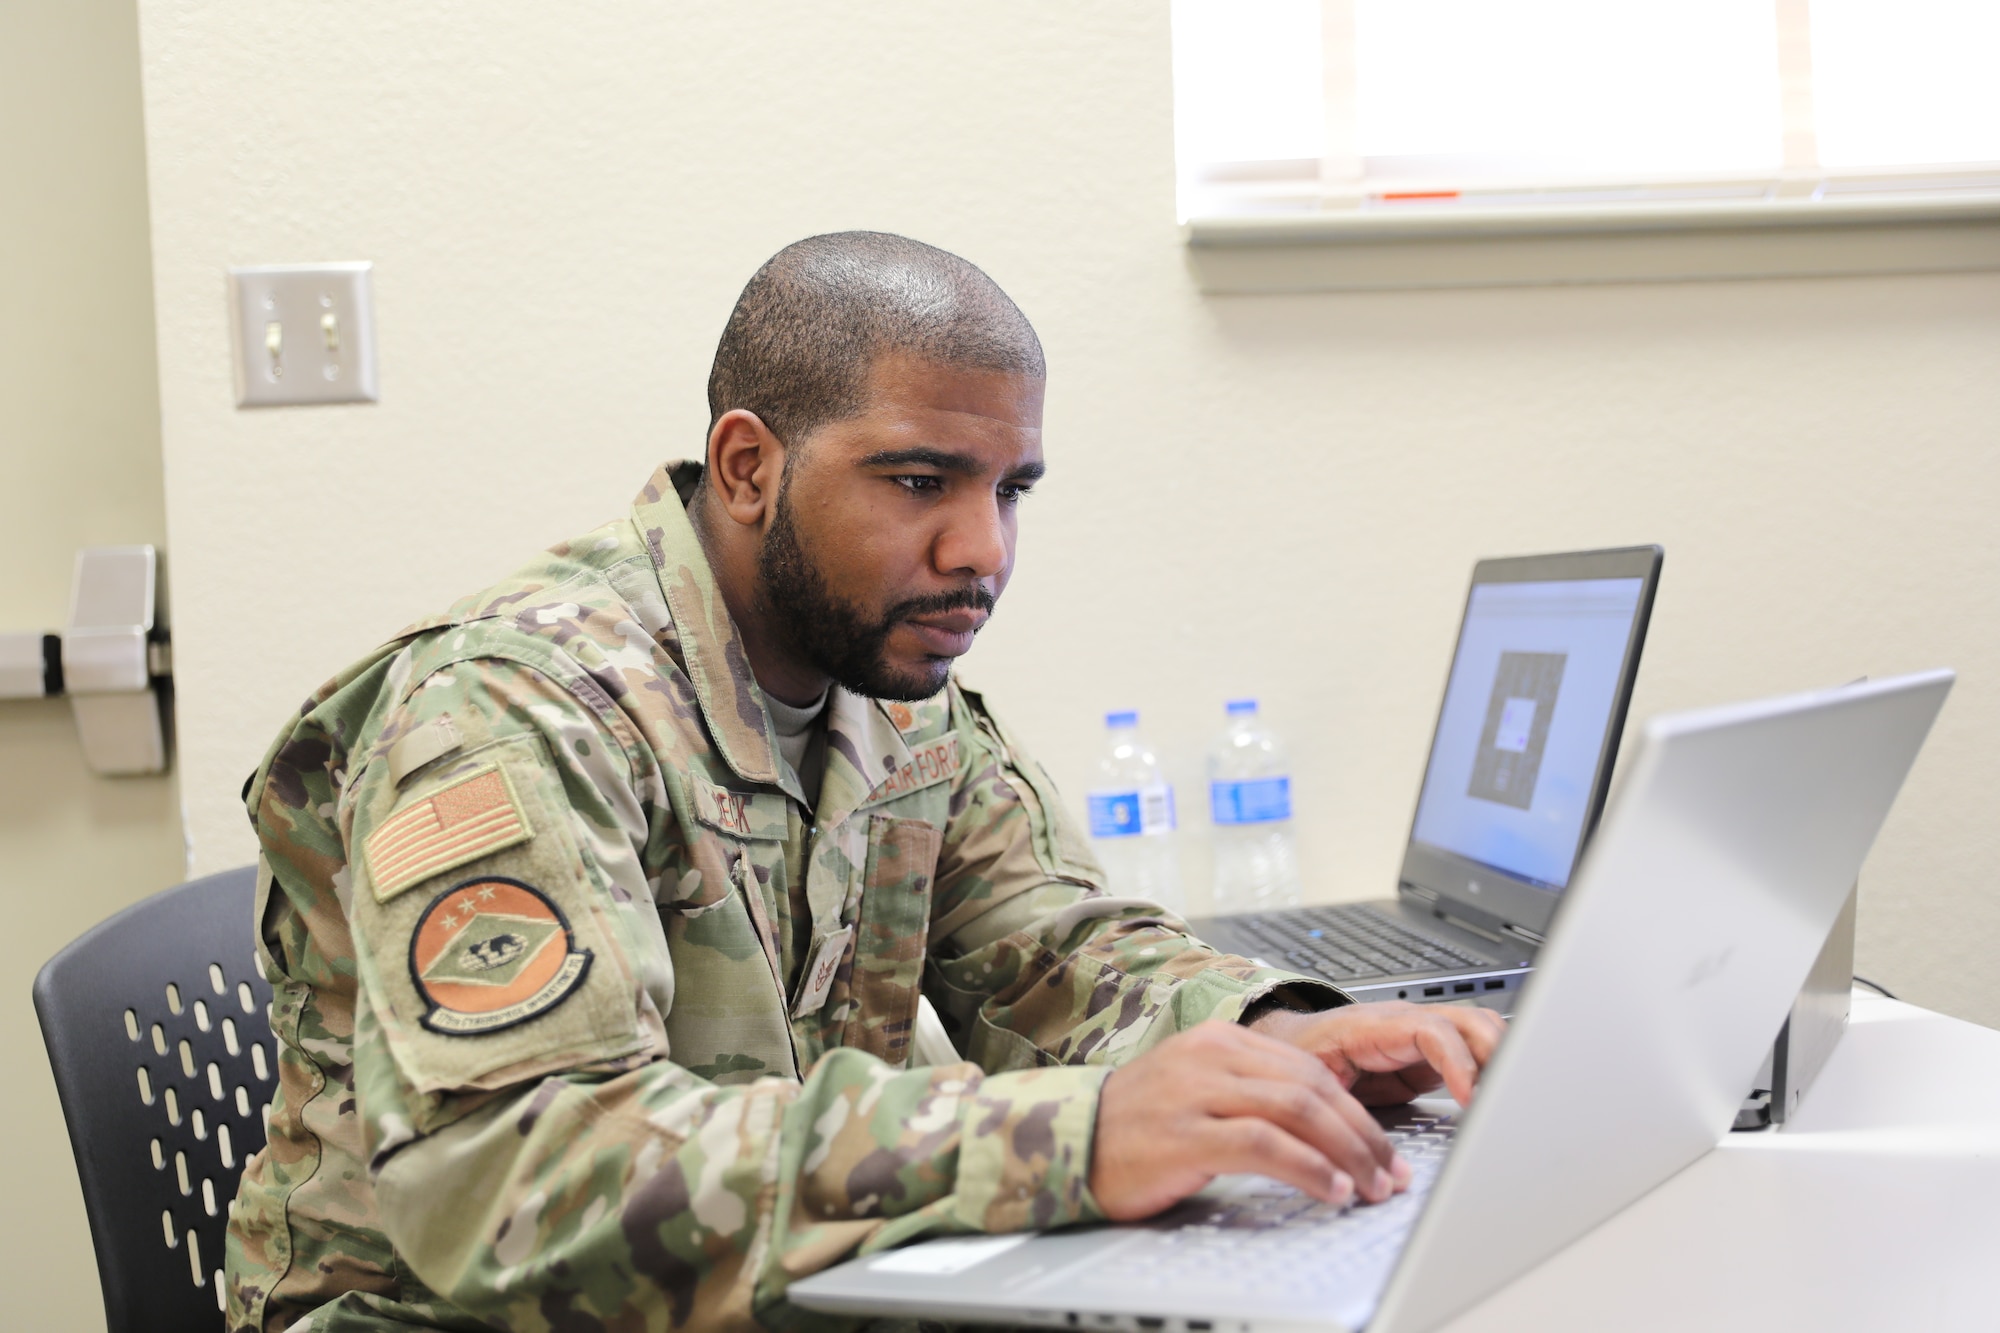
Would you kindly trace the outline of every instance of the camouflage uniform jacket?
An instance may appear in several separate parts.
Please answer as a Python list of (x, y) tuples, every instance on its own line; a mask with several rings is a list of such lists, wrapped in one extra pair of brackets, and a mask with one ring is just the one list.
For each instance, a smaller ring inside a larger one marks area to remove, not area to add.
[[(320, 689), (245, 788), (259, 840), (259, 957), (274, 983), (278, 1073), (267, 1148), (249, 1163), (232, 1213), (226, 1265), (229, 1327), (600, 1329), (837, 1327), (784, 1301), (788, 1281), (854, 1254), (928, 1234), (1042, 1228), (1098, 1217), (1086, 1180), (1098, 1088), (1110, 1066), (1205, 1018), (1230, 1019), (1290, 977), (1210, 952), (1155, 906), (1102, 894), (1100, 872), (1046, 778), (972, 690), (956, 684), (920, 705), (873, 702), (835, 688), (818, 808), (805, 806), (682, 503), (700, 469), (684, 463), (657, 472), (630, 512), (400, 636)], [(910, 1067), (918, 995), (930, 995), (965, 1062)]]

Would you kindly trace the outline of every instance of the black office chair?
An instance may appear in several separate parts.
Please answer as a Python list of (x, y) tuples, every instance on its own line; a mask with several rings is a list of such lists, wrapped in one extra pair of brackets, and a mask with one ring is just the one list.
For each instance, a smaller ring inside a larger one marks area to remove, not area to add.
[(226, 1218), (245, 1160), (266, 1143), (264, 1114), (276, 1085), (275, 1048), (267, 1016), (272, 992), (254, 962), (254, 870), (245, 868), (206, 877), (159, 893), (98, 925), (58, 953), (35, 978), (33, 996), (80, 1175), (110, 1333), (215, 1333), (223, 1327), (221, 1276)]

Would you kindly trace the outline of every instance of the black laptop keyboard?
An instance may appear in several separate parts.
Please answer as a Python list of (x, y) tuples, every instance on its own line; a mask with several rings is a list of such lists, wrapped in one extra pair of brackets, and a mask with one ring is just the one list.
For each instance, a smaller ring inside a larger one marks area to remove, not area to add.
[(1423, 934), (1364, 904), (1349, 904), (1229, 917), (1229, 926), (1259, 943), (1267, 960), (1336, 979), (1428, 972), (1444, 969), (1491, 967), (1491, 963), (1468, 954), (1442, 940)]

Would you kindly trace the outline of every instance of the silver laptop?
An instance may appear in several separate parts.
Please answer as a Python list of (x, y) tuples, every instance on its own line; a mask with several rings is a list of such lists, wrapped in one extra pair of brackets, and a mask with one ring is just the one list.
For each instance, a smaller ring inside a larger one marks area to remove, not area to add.
[(1724, 1134), (1825, 939), (1954, 678), (1944, 671), (1656, 719), (1647, 726), (1634, 772), (1611, 804), (1541, 955), (1536, 979), (1469, 1112), (1421, 1103), (1386, 1117), (1416, 1169), (1412, 1190), (1380, 1205), (1330, 1209), (1285, 1187), (1253, 1178), (1227, 1179), (1150, 1223), (1024, 1235), (945, 1238), (856, 1260), (791, 1286), (797, 1304), (830, 1312), (1152, 1333), (1292, 1333), (1305, 1328), (1421, 1333), (1471, 1307), (1708, 1152)]
[(1358, 1000), (1471, 1001), (1511, 1014), (1581, 851), (1603, 808), (1664, 558), (1659, 546), (1640, 547), (1481, 560), (1474, 570), (1394, 899), (1240, 914), (1193, 921), (1194, 934), (1219, 949), (1334, 982)]

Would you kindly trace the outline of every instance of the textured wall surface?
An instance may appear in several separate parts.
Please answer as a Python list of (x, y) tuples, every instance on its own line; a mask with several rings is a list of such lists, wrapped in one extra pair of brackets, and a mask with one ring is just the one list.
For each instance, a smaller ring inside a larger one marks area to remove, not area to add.
[[(1656, 540), (1670, 552), (1637, 707), (1641, 713), (1947, 662), (1966, 675), (1863, 879), (1862, 968), (1925, 1004), (2000, 1023), (2000, 983), (1980, 966), (2000, 941), (1992, 803), (2000, 787), (2000, 630), (1984, 606), (2000, 563), (1989, 507), (2000, 478), (2000, 275), (1219, 298), (1196, 291), (1173, 216), (1166, 6), (1150, 4), (407, 6), (373, 0), (348, 6), (142, 4), (169, 512), (177, 564), (187, 794), (198, 866), (218, 869), (251, 855), (235, 792), (287, 710), (345, 660), (545, 544), (617, 512), (657, 459), (700, 449), (706, 363), (734, 292), (764, 256), (798, 235), (856, 225), (903, 231), (968, 254), (991, 271), (1036, 319), (1050, 351), (1049, 480), (1029, 503), (1017, 583), (965, 671), (990, 690), (1078, 800), (1107, 706), (1135, 705), (1179, 769), (1193, 864), (1205, 861), (1194, 778), (1224, 697), (1255, 693), (1297, 747), (1303, 852), (1314, 897), (1365, 897), (1391, 888), (1468, 569), (1477, 555)], [(383, 401), (375, 406), (240, 413), (231, 406), (222, 271), (230, 263), (354, 258), (376, 261)]]
[[(131, 0), (11, 0), (0, 6), (0, 564), (0, 630), (49, 630), (66, 619), (74, 553), (83, 545), (163, 541), (164, 529), (136, 12)], [(6, 1325), (62, 1333), (103, 1328), (94, 1262), (72, 1159), (30, 1000), (30, 984), (41, 963), (94, 922), (182, 877), (182, 833), (174, 778), (103, 778), (86, 769), (67, 702), (59, 700), (0, 701), (0, 897), (9, 912), (0, 940), (0, 1066), (10, 1071), (9, 1093), (0, 1107), (0, 1146), (11, 1204), (0, 1212), (0, 1289), (8, 1292)]]

